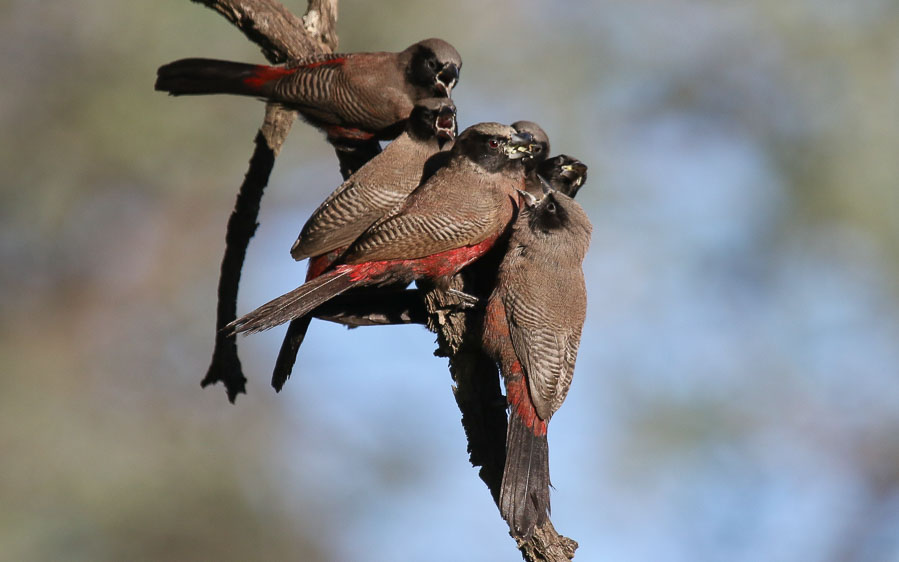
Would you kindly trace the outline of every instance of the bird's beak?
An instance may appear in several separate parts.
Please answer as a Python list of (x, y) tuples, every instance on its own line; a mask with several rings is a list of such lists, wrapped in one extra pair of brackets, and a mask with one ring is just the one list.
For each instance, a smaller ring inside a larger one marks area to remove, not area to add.
[(459, 69), (456, 65), (447, 63), (437, 75), (437, 79), (438, 87), (442, 88), (444, 94), (448, 97), (450, 97), (453, 88), (457, 83), (459, 75)]
[(450, 107), (443, 107), (438, 114), (435, 124), (436, 133), (438, 137), (447, 140), (454, 140), (457, 133), (457, 127), (455, 110)]
[(587, 166), (583, 163), (575, 159), (572, 163), (562, 166), (563, 171), (562, 175), (571, 181), (574, 187), (580, 187), (586, 179), (587, 171)]
[(530, 133), (522, 131), (517, 131), (517, 135), (526, 140), (529, 144), (528, 149), (528, 153), (522, 157), (530, 160), (534, 158), (541, 150), (540, 144), (536, 142), (534, 136)]
[(505, 149), (506, 155), (511, 159), (519, 159), (533, 154), (533, 137), (528, 134), (520, 134), (516, 133), (511, 136), (510, 142), (506, 144)]
[(538, 175), (538, 177), (541, 183), (541, 188), (544, 194), (545, 195), (549, 194), (555, 191), (552, 187), (543, 177)]
[(528, 207), (535, 207), (538, 203), (537, 198), (532, 194), (524, 190), (517, 189), (521, 200), (523, 200), (524, 205)]

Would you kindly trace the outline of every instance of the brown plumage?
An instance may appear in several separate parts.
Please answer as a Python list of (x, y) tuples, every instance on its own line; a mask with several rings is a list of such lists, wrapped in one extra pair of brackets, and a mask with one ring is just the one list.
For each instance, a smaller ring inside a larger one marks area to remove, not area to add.
[(501, 513), (509, 524), (513, 535), (523, 538), (530, 537), (535, 527), (543, 524), (550, 509), (547, 423), (566, 397), (570, 386), (586, 311), (586, 293), (582, 265), (589, 243), (592, 226), (582, 208), (572, 198), (550, 190), (540, 201), (524, 193), (527, 203), (514, 222), (507, 250), (500, 265), (495, 289), (488, 300), (482, 346), (499, 363), (506, 386), (507, 400), (510, 409), (505, 465), (499, 503)]
[(336, 189), (316, 210), (306, 222), (298, 238), (291, 248), (291, 255), (298, 261), (308, 257), (319, 256), (350, 245), (368, 228), (404, 201), (420, 183), (425, 163), (438, 152), (451, 149), (456, 134), (455, 105), (447, 98), (430, 98), (417, 104), (411, 115), (404, 132), (382, 152)]
[[(307, 221), (290, 254), (297, 260), (311, 258), (306, 280), (310, 281), (328, 269), (364, 231), (402, 204), (412, 191), (420, 184), (425, 164), (437, 153), (451, 148), (457, 132), (454, 103), (448, 98), (430, 98), (417, 102), (407, 122), (405, 132), (336, 189), (318, 208)], [(307, 316), (292, 321), (282, 344), (272, 378), (272, 385), (278, 392), (289, 377), (311, 319)]]
[(291, 61), (284, 67), (275, 67), (196, 58), (179, 60), (160, 67), (155, 88), (173, 95), (187, 95), (223, 93), (252, 96), (283, 104), (300, 112), (307, 121), (325, 131), (331, 141), (365, 142), (374, 139), (392, 139), (399, 134), (416, 101), (432, 97), (449, 97), (457, 81), (462, 62), (458, 52), (446, 41), (434, 38), (421, 41), (400, 52), (382, 52), (339, 54), (318, 54)]
[(510, 127), (494, 123), (483, 123), (469, 128), (460, 135), (450, 154), (449, 161), (413, 192), (396, 211), (370, 227), (351, 244), (337, 265), (295, 290), (272, 301), (229, 325), (234, 332), (254, 332), (264, 330), (293, 319), (304, 317), (329, 299), (355, 287), (406, 284), (414, 280), (424, 279), (440, 283), (487, 252), (506, 229), (515, 213), (516, 189), (523, 187), (524, 172), (519, 160), (530, 153), (530, 145)]

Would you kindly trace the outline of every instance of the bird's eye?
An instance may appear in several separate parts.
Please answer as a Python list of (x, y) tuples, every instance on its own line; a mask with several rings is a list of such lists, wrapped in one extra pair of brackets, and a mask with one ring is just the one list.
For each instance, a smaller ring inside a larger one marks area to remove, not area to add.
[(549, 201), (546, 207), (547, 212), (554, 214), (556, 211), (556, 207), (555, 203)]
[(435, 60), (431, 59), (430, 58), (427, 62), (427, 67), (428, 65), (429, 69), (434, 70), (437, 68), (437, 64)]
[(493, 149), (495, 149), (499, 146), (499, 142), (495, 139), (490, 139), (488, 142), (488, 146)]

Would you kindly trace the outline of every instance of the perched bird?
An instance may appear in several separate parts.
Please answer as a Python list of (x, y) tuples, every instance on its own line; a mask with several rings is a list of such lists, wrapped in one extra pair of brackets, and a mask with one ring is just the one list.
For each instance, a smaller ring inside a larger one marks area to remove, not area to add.
[[(570, 197), (574, 198), (586, 180), (588, 167), (582, 162), (568, 155), (563, 154), (547, 159), (539, 163), (536, 170), (538, 176), (542, 178), (554, 189)], [(528, 192), (535, 193), (529, 186)]]
[(524, 162), (526, 169), (532, 169), (534, 165), (539, 163), (546, 159), (550, 151), (550, 142), (547, 133), (535, 122), (524, 120), (520, 120), (515, 122), (511, 125), (521, 136), (530, 136), (533, 146), (533, 154)]
[(550, 143), (547, 133), (537, 124), (533, 122), (524, 120), (513, 122), (512, 126), (518, 134), (526, 138), (530, 139), (532, 146), (532, 155), (525, 159), (523, 162), (526, 174), (526, 185), (525, 189), (535, 195), (542, 195), (541, 181), (539, 181), (537, 167), (545, 161), (548, 156), (550, 148)]
[(446, 165), (438, 170), (412, 193), (400, 207), (370, 227), (349, 246), (338, 264), (296, 289), (266, 304), (228, 325), (232, 332), (257, 332), (306, 315), (335, 296), (355, 287), (407, 284), (414, 280), (430, 280), (438, 285), (488, 251), (506, 230), (514, 215), (518, 198), (516, 191), (524, 186), (524, 171), (520, 159), (531, 153), (530, 143), (517, 134), (511, 127), (494, 123), (482, 123), (469, 128), (458, 137)]
[(432, 38), (416, 43), (401, 52), (382, 52), (339, 54), (317, 54), (291, 61), (285, 66), (268, 66), (198, 58), (183, 59), (159, 67), (155, 88), (173, 95), (230, 94), (252, 96), (279, 103), (296, 110), (310, 123), (326, 132), (330, 141), (365, 141), (373, 139), (388, 140), (399, 135), (416, 101), (432, 97), (449, 97), (458, 79), (462, 63), (460, 55), (452, 45), (440, 39)]
[(541, 177), (553, 188), (571, 197), (575, 196), (577, 192), (586, 180), (587, 166), (578, 160), (564, 154), (549, 158), (550, 146), (548, 135), (538, 124), (530, 121), (521, 120), (512, 124), (518, 133), (532, 139), (533, 147), (533, 155), (525, 160), (524, 164), (527, 174), (527, 191), (536, 196), (542, 196), (543, 191)]
[[(425, 164), (437, 153), (451, 148), (457, 132), (455, 104), (448, 98), (427, 98), (416, 103), (406, 124), (405, 131), (376, 156), (336, 189), (318, 208), (307, 221), (290, 252), (297, 261), (310, 257), (306, 281), (310, 281), (325, 272), (361, 234), (404, 202), (411, 192), (420, 184)], [(291, 322), (280, 351), (273, 375), (272, 386), (279, 391), (289, 376), (311, 319), (309, 315)]]
[(499, 500), (500, 511), (515, 537), (526, 539), (545, 521), (550, 508), (547, 424), (567, 395), (572, 378), (582, 329), (586, 314), (586, 291), (582, 265), (589, 243), (592, 227), (582, 207), (567, 196), (551, 189), (539, 201), (527, 192), (522, 192), (525, 203), (513, 224), (506, 252), (500, 264), (496, 285), (488, 300), (485, 314), (482, 347), (499, 364), (505, 384), (509, 416), (506, 440), (506, 455)]

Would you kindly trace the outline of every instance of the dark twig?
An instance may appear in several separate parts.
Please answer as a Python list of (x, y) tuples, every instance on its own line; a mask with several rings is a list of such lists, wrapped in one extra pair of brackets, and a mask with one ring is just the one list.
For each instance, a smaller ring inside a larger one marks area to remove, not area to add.
[[(238, 356), (236, 338), (223, 333), (222, 328), (236, 318), (236, 304), (241, 272), (249, 241), (255, 232), (261, 199), (275, 160), (295, 118), (295, 113), (274, 104), (268, 104), (265, 119), (255, 139), (255, 147), (248, 171), (242, 184), (226, 231), (226, 247), (221, 268), (218, 293), (215, 345), (210, 366), (201, 384), (203, 387), (223, 381), (229, 400), (233, 403), (239, 393), (245, 393), (246, 380)], [(193, 0), (219, 12), (241, 30), (252, 41), (258, 44), (269, 61), (275, 64), (316, 52), (330, 52), (337, 47), (336, 23), (337, 11), (337, 0), (310, 0), (306, 14), (302, 19), (294, 15), (278, 2), (271, 0)]]

